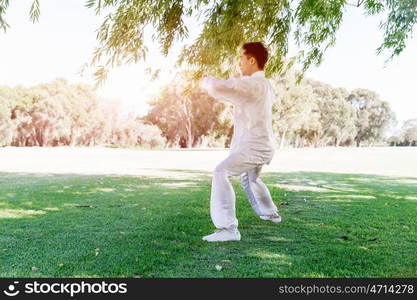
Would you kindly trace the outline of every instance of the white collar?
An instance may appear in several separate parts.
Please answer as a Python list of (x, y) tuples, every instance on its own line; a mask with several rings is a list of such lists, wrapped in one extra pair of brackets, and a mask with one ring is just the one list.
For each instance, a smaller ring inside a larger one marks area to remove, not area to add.
[(255, 72), (250, 76), (255, 77), (265, 77), (265, 75), (264, 71), (257, 71)]

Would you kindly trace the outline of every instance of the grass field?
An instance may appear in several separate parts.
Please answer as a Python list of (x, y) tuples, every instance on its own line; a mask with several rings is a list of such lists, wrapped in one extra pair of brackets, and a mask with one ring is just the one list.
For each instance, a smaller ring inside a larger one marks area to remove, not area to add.
[(243, 241), (228, 243), (205, 243), (200, 238), (213, 230), (209, 215), (209, 202), (211, 179), (210, 171), (171, 169), (173, 176), (158, 176), (111, 174), (71, 174), (43, 172), (32, 173), (10, 172), (2, 168), (0, 151), (0, 277), (417, 277), (417, 176), (387, 176), (364, 174), (341, 173), (314, 171), (268, 172), (261, 176), (269, 188), (284, 220), (280, 225), (259, 220), (251, 209), (236, 177), (233, 182), (237, 196), (237, 213)]

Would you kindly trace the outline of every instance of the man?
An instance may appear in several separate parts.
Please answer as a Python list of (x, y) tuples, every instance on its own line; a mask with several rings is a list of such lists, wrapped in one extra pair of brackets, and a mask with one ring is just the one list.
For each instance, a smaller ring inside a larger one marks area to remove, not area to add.
[(230, 102), (234, 105), (234, 133), (229, 156), (215, 167), (213, 175), (210, 205), (211, 218), (217, 230), (213, 234), (203, 237), (203, 240), (210, 242), (231, 241), (239, 241), (241, 238), (235, 211), (235, 194), (228, 177), (241, 175), (242, 185), (256, 214), (262, 219), (278, 223), (282, 221), (278, 213), (277, 208), (273, 202), (268, 189), (259, 177), (263, 165), (270, 163), (274, 155), (275, 143), (272, 127), (272, 109), (274, 92), (263, 71), (268, 58), (268, 52), (262, 43), (258, 42), (244, 44), (240, 60), (240, 70), (243, 76), (239, 78), (233, 78), (226, 80), (220, 80), (210, 77), (204, 77), (200, 86), (207, 91), (209, 95), (218, 100)]

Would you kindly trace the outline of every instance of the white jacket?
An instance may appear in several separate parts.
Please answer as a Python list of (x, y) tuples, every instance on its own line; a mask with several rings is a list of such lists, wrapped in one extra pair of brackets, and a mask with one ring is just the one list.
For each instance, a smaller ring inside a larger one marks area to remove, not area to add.
[(207, 91), (209, 95), (218, 100), (232, 103), (234, 106), (234, 133), (231, 146), (231, 152), (243, 155), (243, 159), (247, 162), (258, 164), (269, 164), (272, 159), (276, 146), (275, 140), (272, 128), (272, 107), (274, 99), (274, 92), (270, 82), (266, 79), (263, 71), (258, 71), (249, 76), (244, 76), (240, 78), (231, 78), (227, 80), (219, 80), (212, 77), (204, 77), (201, 83), (201, 88)]

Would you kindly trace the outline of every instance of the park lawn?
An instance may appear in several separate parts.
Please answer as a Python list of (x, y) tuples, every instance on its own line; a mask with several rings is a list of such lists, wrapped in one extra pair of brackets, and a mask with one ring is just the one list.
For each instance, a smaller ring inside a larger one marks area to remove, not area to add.
[(213, 231), (209, 213), (209, 201), (211, 180), (210, 173), (182, 171), (190, 179), (134, 176), (0, 173), (0, 277), (394, 277), (417, 277), (417, 179), (362, 175), (309, 172), (289, 173), (265, 173), (262, 178), (269, 188), (284, 220), (280, 225), (258, 219), (251, 209), (237, 178), (233, 182), (237, 196), (237, 210), (242, 238), (241, 242), (207, 243), (200, 238)]

